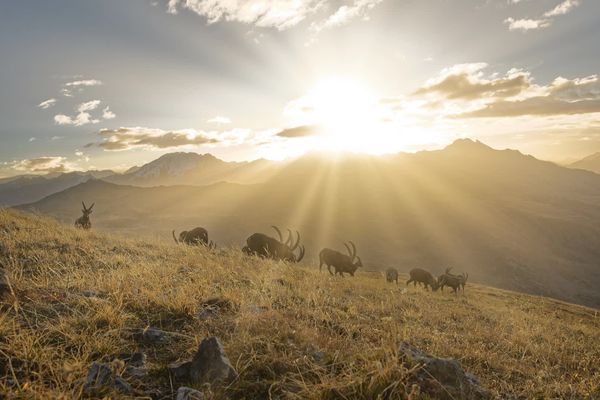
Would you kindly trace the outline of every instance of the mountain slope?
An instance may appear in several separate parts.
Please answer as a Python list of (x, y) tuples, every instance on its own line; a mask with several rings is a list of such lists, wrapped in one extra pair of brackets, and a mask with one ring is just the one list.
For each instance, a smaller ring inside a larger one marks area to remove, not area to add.
[(573, 168), (586, 170), (600, 174), (600, 152), (591, 155), (583, 159), (569, 165), (570, 168)]
[(271, 162), (264, 160), (259, 160), (251, 162), (226, 162), (215, 157), (210, 154), (184, 153), (168, 153), (151, 162), (140, 167), (135, 167), (120, 175), (115, 175), (105, 180), (113, 183), (147, 187), (153, 186), (192, 185), (205, 185), (223, 181), (235, 183), (254, 183), (263, 181), (268, 179), (274, 166)]
[(252, 186), (224, 184), (202, 187), (128, 188), (100, 182), (88, 182), (20, 209), (35, 210), (71, 223), (79, 215), (79, 201), (97, 202), (93, 222), (98, 229), (116, 229), (134, 235), (158, 236), (170, 241), (170, 230), (204, 226), (220, 245), (242, 246), (246, 237), (257, 231), (272, 233), (270, 225), (274, 224), (299, 230), (307, 250), (306, 260), (314, 261), (322, 247), (343, 248), (341, 242), (352, 240), (357, 244), (362, 261), (371, 268), (394, 266), (405, 272), (418, 265), (440, 275), (447, 267), (468, 272), (473, 280), (495, 286), (600, 307), (600, 268), (597, 262), (600, 258), (600, 176), (588, 172), (566, 169), (511, 150), (497, 151), (477, 142), (459, 141), (443, 150), (385, 157), (351, 156), (335, 159), (312, 155), (301, 158), (284, 166), (267, 182)]
[[(0, 210), (0, 260), (10, 280), (12, 291), (0, 299), (0, 392), (10, 398), (86, 398), (84, 383), (92, 362), (104, 363), (131, 386), (131, 397), (115, 392), (94, 393), (96, 398), (174, 398), (178, 387), (194, 385), (169, 373), (168, 364), (191, 358), (201, 340), (213, 335), (221, 339), (225, 352), (240, 376), (231, 384), (197, 385), (209, 399), (301, 398), (322, 399), (426, 398), (431, 387), (418, 379), (422, 366), (412, 367), (398, 349), (403, 341), (436, 356), (455, 358), (498, 398), (597, 398), (600, 394), (600, 347), (600, 322), (594, 310), (468, 283), (464, 294), (433, 293), (417, 288), (386, 284), (381, 274), (359, 271), (355, 278), (330, 277), (314, 265), (298, 266), (245, 257), (239, 250), (210, 253), (204, 249), (131, 239), (94, 232), (85, 232), (41, 218)], [(214, 297), (226, 305), (206, 317), (202, 304)], [(131, 369), (133, 352), (144, 352), (136, 368)]]
[(74, 172), (43, 176), (27, 175), (6, 179), (0, 182), (0, 206), (9, 206), (37, 201), (49, 195), (66, 189), (91, 179), (104, 178), (114, 174), (112, 171), (89, 171), (87, 172)]

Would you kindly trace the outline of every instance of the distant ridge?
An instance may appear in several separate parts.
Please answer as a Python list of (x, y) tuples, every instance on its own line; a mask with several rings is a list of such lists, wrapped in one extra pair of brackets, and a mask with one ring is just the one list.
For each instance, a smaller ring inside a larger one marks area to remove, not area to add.
[(600, 174), (600, 152), (598, 152), (586, 157), (583, 159), (569, 165), (570, 168), (582, 169), (586, 170)]

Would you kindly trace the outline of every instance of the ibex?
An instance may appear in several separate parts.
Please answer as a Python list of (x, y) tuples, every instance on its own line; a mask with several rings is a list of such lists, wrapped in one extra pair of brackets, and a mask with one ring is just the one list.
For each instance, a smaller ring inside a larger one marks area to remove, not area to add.
[(388, 268), (386, 271), (386, 280), (389, 284), (390, 283), (395, 281), (397, 285), (398, 283), (398, 271), (394, 268)]
[(82, 211), (83, 215), (76, 220), (75, 223), (75, 227), (76, 227), (83, 229), (88, 230), (92, 227), (91, 226), (90, 216), (95, 203), (93, 203), (88, 209), (86, 206), (84, 202), (82, 200), (82, 204), (83, 208)]
[(455, 275), (450, 273), (452, 267), (446, 269), (445, 273), (438, 278), (439, 285), (443, 291), (444, 286), (448, 286), (452, 288), (455, 293), (462, 288), (463, 292), (468, 278), (468, 273), (463, 273), (460, 275)]
[[(262, 233), (255, 233), (246, 239), (247, 245), (243, 247), (242, 251), (246, 254), (251, 255), (256, 255), (260, 257), (269, 258), (276, 260), (281, 260), (291, 262), (299, 262), (303, 259), (305, 252), (304, 246), (300, 246), (300, 234), (296, 230), (297, 240), (292, 244), (292, 233), (288, 228), (288, 238), (284, 243), (282, 234), (278, 227), (271, 226), (278, 234), (279, 240), (266, 235)], [(298, 255), (295, 254), (296, 249), (300, 249)]]
[(180, 244), (181, 243), (191, 245), (202, 245), (207, 247), (210, 249), (215, 249), (216, 245), (213, 241), (209, 241), (208, 236), (207, 230), (201, 227), (197, 227), (189, 231), (182, 231), (179, 235), (179, 240), (177, 239), (175, 233), (175, 229), (171, 232), (176, 243)]
[(420, 283), (424, 285), (427, 290), (430, 285), (433, 291), (437, 291), (439, 287), (437, 280), (433, 276), (432, 274), (425, 270), (420, 268), (416, 268), (409, 271), (410, 279), (406, 282), (406, 286), (412, 282), (416, 288), (417, 283)]
[(320, 271), (325, 263), (330, 274), (334, 275), (330, 267), (333, 266), (335, 270), (335, 274), (339, 274), (343, 277), (345, 272), (353, 276), (356, 270), (360, 267), (362, 267), (362, 261), (356, 254), (356, 247), (352, 241), (348, 242), (352, 247), (352, 251), (346, 242), (344, 245), (348, 252), (348, 256), (333, 249), (325, 248), (319, 253), (320, 267)]

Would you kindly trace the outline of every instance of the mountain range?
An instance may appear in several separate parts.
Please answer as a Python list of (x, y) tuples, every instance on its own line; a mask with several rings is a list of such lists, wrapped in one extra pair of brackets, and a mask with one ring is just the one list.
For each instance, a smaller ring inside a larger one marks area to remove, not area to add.
[(573, 163), (568, 166), (572, 168), (587, 170), (600, 174), (600, 152), (591, 155), (583, 159)]
[[(171, 241), (170, 231), (205, 226), (219, 246), (241, 247), (248, 236), (254, 232), (273, 233), (270, 224), (300, 231), (307, 250), (307, 261), (315, 261), (322, 246), (343, 250), (342, 242), (353, 239), (367, 269), (381, 269), (392, 266), (402, 271), (421, 266), (438, 274), (451, 266), (455, 272), (469, 272), (470, 279), (495, 286), (600, 307), (600, 199), (600, 174), (561, 167), (511, 150), (495, 150), (479, 142), (460, 140), (442, 150), (377, 157), (354, 155), (338, 157), (310, 154), (284, 164), (268, 164), (267, 174), (251, 173), (246, 183), (221, 182), (209, 184), (148, 187), (118, 184), (101, 180), (90, 180), (19, 208), (51, 215), (71, 225), (78, 215), (81, 201), (97, 203), (92, 221), (94, 229), (119, 231), (131, 236), (152, 236)], [(172, 168), (161, 171), (178, 171), (173, 160)], [(191, 176), (186, 171), (178, 176)]]

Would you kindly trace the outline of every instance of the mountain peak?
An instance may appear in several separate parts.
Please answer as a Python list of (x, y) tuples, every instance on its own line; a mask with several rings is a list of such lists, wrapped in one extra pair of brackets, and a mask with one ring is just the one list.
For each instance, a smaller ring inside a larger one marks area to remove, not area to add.
[(467, 138), (462, 138), (456, 140), (451, 144), (446, 147), (445, 150), (459, 150), (463, 151), (466, 150), (470, 151), (479, 150), (479, 151), (484, 150), (492, 150), (492, 148), (480, 141)]

